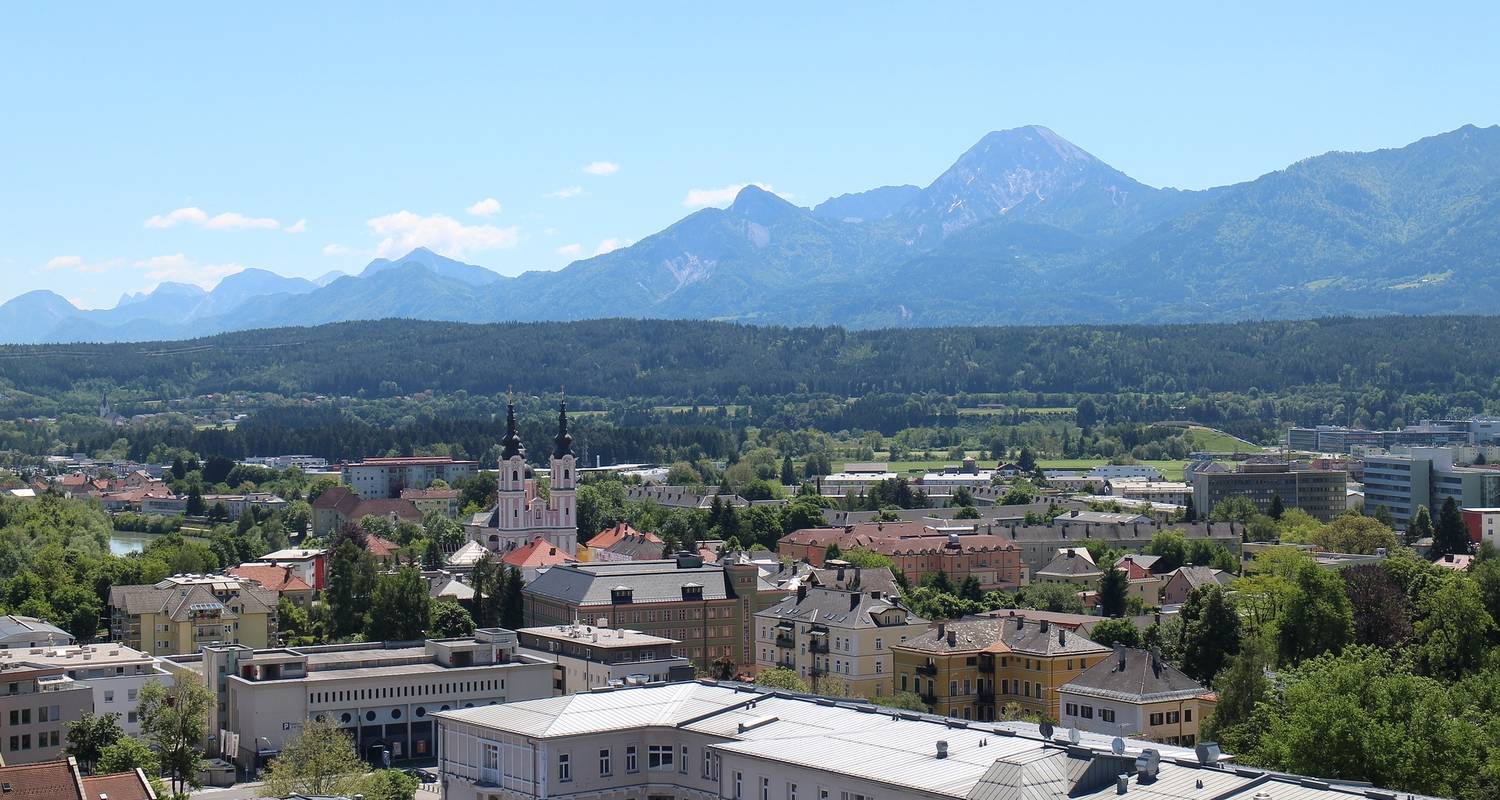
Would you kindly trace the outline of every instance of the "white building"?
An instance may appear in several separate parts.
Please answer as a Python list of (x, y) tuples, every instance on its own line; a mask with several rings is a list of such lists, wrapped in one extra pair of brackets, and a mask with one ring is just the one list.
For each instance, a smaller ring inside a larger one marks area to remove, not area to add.
[(45, 621), (32, 617), (13, 615), (0, 616), (0, 649), (9, 648), (20, 648), (25, 649), (73, 644), (75, 639), (70, 633)]
[(575, 624), (518, 629), (517, 635), (523, 651), (555, 662), (557, 666), (554, 684), (555, 694), (571, 694), (603, 687), (690, 680), (694, 675), (694, 666), (687, 658), (673, 655), (673, 649), (681, 646), (681, 641), (627, 629)]
[(1366, 800), (1370, 786), (1343, 786), (1221, 764), (1216, 747), (1196, 750), (1078, 732), (1075, 740), (1064, 732), (1020, 722), (974, 723), (825, 698), (797, 696), (743, 686), (679, 683), (612, 690), (437, 714), (440, 779), (445, 800), (629, 798), (676, 798), (680, 800), (1010, 800), (1014, 798), (1116, 800), (1121, 794), (1161, 800), (1263, 800), (1269, 797), (1302, 800)]
[(571, 558), (576, 555), (578, 540), (576, 510), (577, 465), (568, 428), (565, 402), (559, 412), (557, 435), (553, 439), (548, 497), (544, 501), (540, 496), (517, 429), (513, 404), (508, 406), (507, 432), (501, 443), (497, 503), (492, 509), (473, 516), (465, 525), (470, 540), (477, 542), (494, 552), (503, 553), (528, 545), (539, 537)]
[(887, 462), (850, 462), (845, 464), (843, 471), (825, 476), (819, 479), (822, 494), (826, 496), (841, 497), (847, 494), (856, 494), (867, 491), (873, 486), (886, 480), (898, 477), (896, 473), (889, 471)]
[(119, 644), (106, 644), (7, 650), (0, 650), (0, 662), (22, 660), (29, 664), (63, 669), (67, 678), (79, 685), (87, 686), (93, 694), (93, 714), (115, 713), (119, 715), (119, 724), (127, 736), (138, 736), (142, 730), (138, 716), (139, 694), (147, 682), (154, 681), (170, 687), (174, 678), (151, 655)]
[(1098, 478), (1107, 480), (1119, 478), (1140, 478), (1150, 481), (1162, 481), (1165, 475), (1157, 468), (1152, 466), (1139, 464), (1123, 465), (1106, 464), (1091, 468), (1085, 477)]
[(423, 489), (440, 479), (451, 485), (476, 473), (479, 462), (455, 460), (450, 457), (400, 457), (396, 458), (368, 458), (361, 462), (340, 465), (341, 482), (353, 489), (363, 499), (397, 499), (403, 489), (412, 488)]

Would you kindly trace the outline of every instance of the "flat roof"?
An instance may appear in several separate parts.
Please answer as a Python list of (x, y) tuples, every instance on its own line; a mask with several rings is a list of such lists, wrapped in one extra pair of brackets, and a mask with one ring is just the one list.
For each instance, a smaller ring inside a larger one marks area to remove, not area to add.
[[(577, 626), (542, 626), (517, 629), (518, 634), (527, 633), (561, 641), (576, 641), (600, 647), (630, 647), (652, 645), (675, 645), (681, 643), (677, 640), (628, 629), (594, 627), (585, 625)], [(597, 641), (592, 638), (593, 631), (599, 634)], [(578, 635), (569, 635), (572, 630), (579, 631)]]

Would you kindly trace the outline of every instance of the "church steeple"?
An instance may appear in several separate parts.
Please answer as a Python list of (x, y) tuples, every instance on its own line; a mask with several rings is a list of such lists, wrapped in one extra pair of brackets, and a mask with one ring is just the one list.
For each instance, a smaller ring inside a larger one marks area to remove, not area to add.
[(558, 420), (558, 432), (554, 439), (554, 448), (552, 458), (557, 459), (574, 455), (572, 448), (573, 438), (568, 431), (568, 424), (566, 412), (566, 400), (562, 399)]
[(502, 453), (500, 457), (502, 461), (517, 457), (525, 458), (525, 449), (518, 432), (513, 401), (507, 401), (507, 432), (501, 443), (503, 448)]

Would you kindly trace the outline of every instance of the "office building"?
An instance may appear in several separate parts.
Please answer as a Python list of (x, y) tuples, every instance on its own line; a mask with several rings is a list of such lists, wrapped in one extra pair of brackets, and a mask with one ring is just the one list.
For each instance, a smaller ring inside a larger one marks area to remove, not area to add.
[(153, 585), (124, 585), (111, 587), (108, 606), (111, 638), (121, 644), (156, 656), (195, 652), (208, 644), (240, 644), (250, 647), (266, 647), (276, 643), (278, 594), (254, 582), (229, 576), (193, 575), (173, 575)]
[(1160, 654), (1116, 644), (1112, 656), (1102, 660), (1057, 689), (1062, 709), (1060, 725), (1106, 735), (1128, 737), (1184, 746), (1194, 746), (1198, 739), (1200, 727), (1215, 706), (1215, 695), (1161, 658)]
[(681, 644), (675, 640), (625, 629), (575, 624), (518, 629), (517, 634), (522, 651), (556, 663), (553, 688), (555, 694), (571, 694), (605, 687), (691, 680), (695, 673), (692, 662), (672, 652)]
[(1366, 453), (1364, 478), (1366, 514), (1384, 505), (1400, 528), (1408, 525), (1419, 506), (1427, 506), (1434, 518), (1445, 501), (1451, 497), (1460, 507), (1484, 507), (1500, 503), (1500, 470), (1457, 465), (1455, 448), (1410, 447), (1390, 452)]
[(755, 661), (753, 629), (755, 613), (778, 602), (787, 594), (762, 578), (757, 565), (726, 559), (725, 563), (705, 565), (701, 556), (683, 553), (672, 559), (649, 561), (598, 562), (554, 565), (522, 590), (527, 626), (553, 626), (592, 621), (605, 627), (633, 629), (679, 641), (675, 654), (690, 659), (698, 668), (709, 672), (717, 662), (737, 670), (754, 671)]
[(331, 719), (350, 734), (362, 755), (380, 764), (382, 751), (397, 759), (433, 754), (432, 714), (442, 710), (465, 708), (552, 696), (554, 664), (519, 652), (515, 632), (498, 628), (476, 629), (473, 636), (412, 643), (384, 642), (264, 649), (229, 644), (205, 646), (200, 653), (173, 657), (162, 662), (180, 680), (199, 680), (220, 700), (214, 726), (222, 747), (243, 772), (261, 768), (310, 719)]
[(1299, 508), (1321, 521), (1328, 522), (1346, 509), (1347, 473), (1342, 470), (1300, 469), (1286, 463), (1245, 463), (1238, 472), (1198, 472), (1193, 475), (1193, 503), (1197, 513), (1207, 516), (1219, 502), (1234, 497), (1243, 497), (1249, 500), (1263, 513), (1269, 511), (1273, 497), (1279, 497), (1284, 508)]
[(757, 669), (782, 668), (792, 670), (817, 693), (850, 697), (879, 697), (893, 694), (891, 647), (926, 632), (929, 623), (906, 609), (897, 597), (873, 586), (892, 582), (888, 570), (866, 570), (870, 573), (885, 572), (885, 581), (871, 581), (873, 587), (849, 589), (815, 586), (809, 581), (799, 581), (794, 593), (775, 605), (755, 614)]

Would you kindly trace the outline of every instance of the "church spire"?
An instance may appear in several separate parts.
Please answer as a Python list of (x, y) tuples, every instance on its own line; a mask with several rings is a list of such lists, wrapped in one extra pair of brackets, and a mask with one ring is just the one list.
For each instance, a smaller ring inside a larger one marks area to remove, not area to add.
[(561, 402), (558, 420), (558, 432), (554, 439), (553, 458), (562, 458), (566, 456), (574, 455), (572, 448), (573, 438), (568, 431), (568, 424), (566, 412), (566, 402), (565, 395)]
[(502, 461), (518, 456), (524, 458), (525, 454), (525, 449), (518, 432), (514, 409), (513, 399), (508, 398), (507, 407), (507, 432), (501, 443), (503, 449), (500, 457)]

